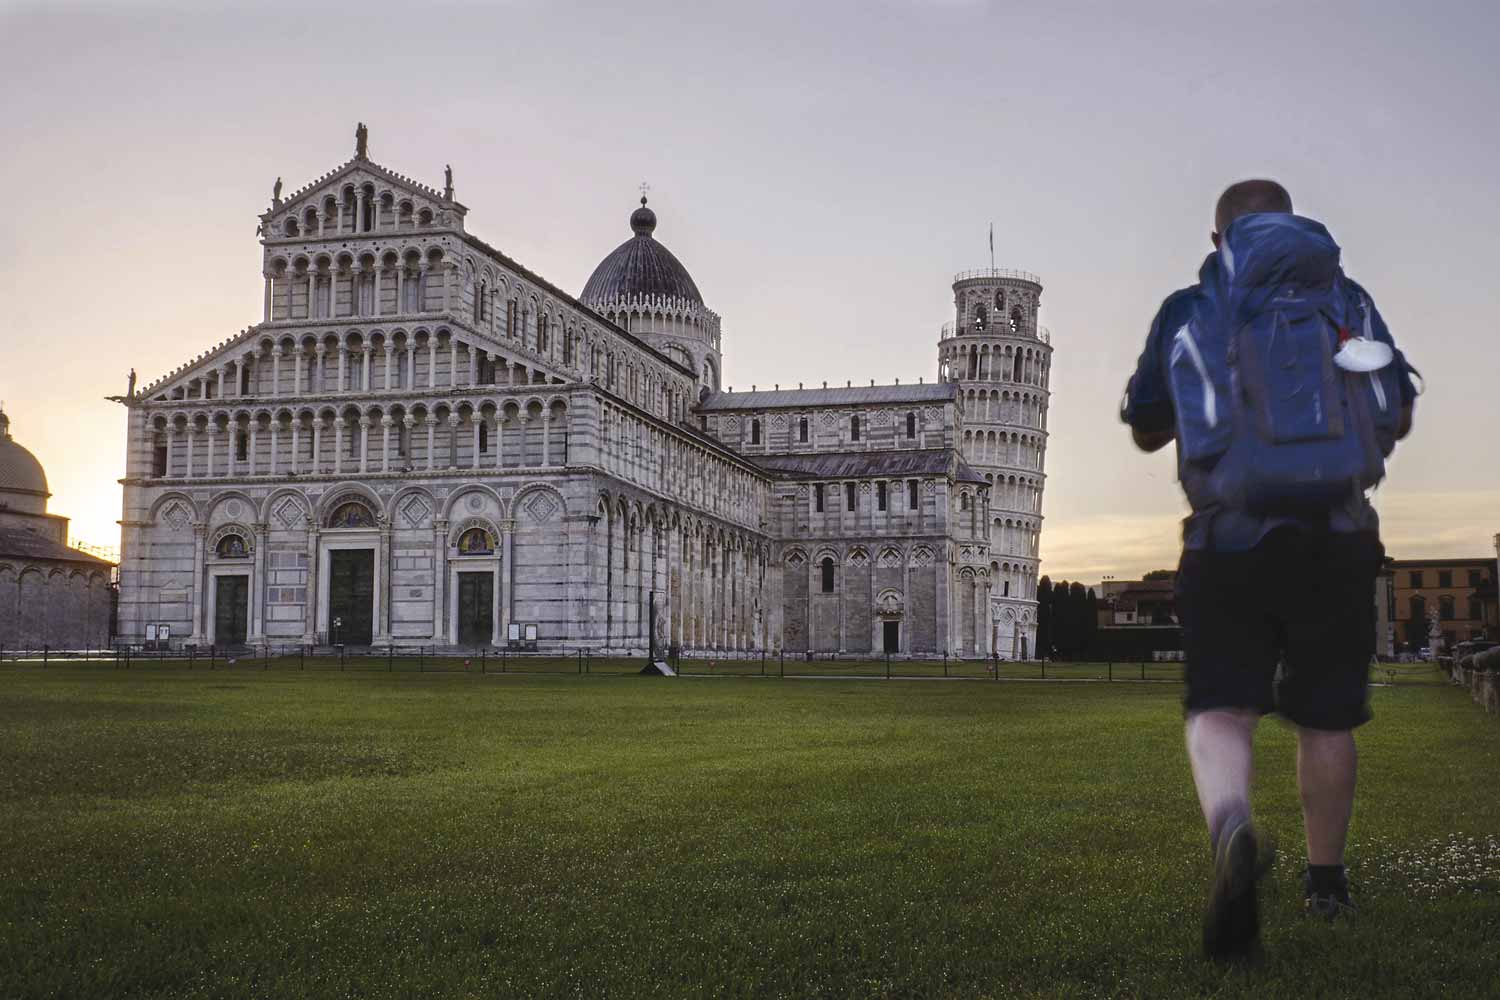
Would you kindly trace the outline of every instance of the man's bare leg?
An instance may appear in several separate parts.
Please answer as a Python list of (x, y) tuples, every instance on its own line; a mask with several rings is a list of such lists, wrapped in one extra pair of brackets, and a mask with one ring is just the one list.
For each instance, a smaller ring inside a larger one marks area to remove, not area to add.
[(1259, 846), (1250, 818), (1250, 785), (1253, 774), (1253, 735), (1260, 716), (1251, 710), (1207, 710), (1191, 715), (1186, 726), (1186, 739), (1194, 780), (1214, 851), (1214, 873), (1203, 928), (1204, 953), (1217, 960), (1230, 960), (1250, 954), (1258, 944), (1259, 924), (1256, 887), (1260, 874)]
[(1216, 845), (1225, 825), (1233, 820), (1248, 820), (1250, 815), (1250, 786), (1253, 775), (1253, 735), (1259, 719), (1258, 713), (1248, 710), (1217, 709), (1193, 713), (1186, 722), (1186, 742), (1197, 794), (1212, 842)]
[(1308, 863), (1317, 866), (1343, 864), (1346, 839), (1352, 813), (1357, 771), (1357, 752), (1352, 732), (1319, 730), (1298, 727), (1297, 775), (1305, 826)]
[(1357, 773), (1357, 752), (1352, 732), (1320, 730), (1298, 727), (1298, 786), (1303, 810), (1308, 860), (1306, 890), (1308, 910), (1331, 920), (1353, 915), (1355, 909), (1350, 899), (1343, 861), (1348, 829), (1351, 820)]

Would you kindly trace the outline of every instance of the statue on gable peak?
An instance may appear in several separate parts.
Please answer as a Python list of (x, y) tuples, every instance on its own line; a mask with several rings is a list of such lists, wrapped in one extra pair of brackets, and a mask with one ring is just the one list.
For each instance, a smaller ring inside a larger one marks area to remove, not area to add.
[(356, 158), (361, 159), (368, 159), (368, 127), (362, 122), (358, 122), (355, 135), (356, 137)]

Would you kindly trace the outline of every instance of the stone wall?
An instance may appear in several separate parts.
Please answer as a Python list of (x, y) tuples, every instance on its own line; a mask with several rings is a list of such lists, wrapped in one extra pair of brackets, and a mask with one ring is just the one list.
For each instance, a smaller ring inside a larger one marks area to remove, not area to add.
[(52, 649), (77, 649), (107, 645), (110, 639), (111, 593), (107, 571), (98, 565), (21, 559), (2, 559), (0, 563), (0, 648)]

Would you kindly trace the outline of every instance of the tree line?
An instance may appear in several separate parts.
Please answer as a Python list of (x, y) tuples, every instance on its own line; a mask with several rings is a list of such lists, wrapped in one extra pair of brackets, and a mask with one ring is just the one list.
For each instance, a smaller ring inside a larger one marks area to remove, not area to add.
[(1078, 582), (1060, 581), (1054, 585), (1049, 576), (1043, 576), (1039, 582), (1037, 593), (1037, 654), (1050, 659), (1076, 659), (1084, 657), (1093, 646), (1097, 628), (1099, 602), (1094, 590)]

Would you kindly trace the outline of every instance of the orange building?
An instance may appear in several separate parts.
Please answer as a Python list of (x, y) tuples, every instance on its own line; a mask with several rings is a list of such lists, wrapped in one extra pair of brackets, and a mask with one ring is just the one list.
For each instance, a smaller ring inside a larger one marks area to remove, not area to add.
[(1436, 612), (1445, 649), (1465, 639), (1500, 637), (1500, 612), (1496, 598), (1496, 560), (1492, 558), (1466, 558), (1462, 559), (1394, 560), (1387, 563), (1388, 570), (1393, 573), (1395, 638), (1400, 650), (1412, 652), (1428, 644), (1429, 619)]

